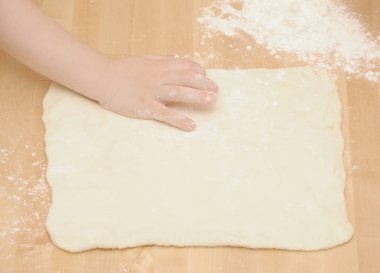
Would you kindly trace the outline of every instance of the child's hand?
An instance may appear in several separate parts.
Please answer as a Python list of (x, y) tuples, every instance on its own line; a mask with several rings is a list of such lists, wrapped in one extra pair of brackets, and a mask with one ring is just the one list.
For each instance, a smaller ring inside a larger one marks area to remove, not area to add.
[[(199, 104), (211, 104), (216, 100), (217, 85), (207, 78), (204, 68), (195, 63), (190, 61), (172, 57), (132, 57), (122, 60), (111, 60), (103, 54), (85, 44), (68, 33), (38, 9), (33, 0), (0, 0), (0, 45), (9, 53), (27, 65), (41, 74), (87, 97), (98, 101), (100, 105), (114, 112), (134, 118), (154, 119), (191, 132), (195, 127), (195, 123), (190, 119), (166, 107), (166, 103), (179, 102)], [(14, 17), (15, 13), (19, 17), (16, 21)]]
[(176, 102), (209, 105), (216, 101), (218, 87), (214, 82), (207, 78), (205, 70), (201, 66), (194, 62), (172, 57), (146, 56), (144, 57), (130, 57), (126, 59), (112, 60), (109, 63), (104, 76), (100, 81), (103, 83), (97, 86), (104, 90), (99, 90), (97, 100), (101, 106), (114, 112), (134, 118), (151, 119), (160, 121), (187, 131), (191, 131), (195, 129), (195, 123), (190, 119), (166, 106), (167, 103)]

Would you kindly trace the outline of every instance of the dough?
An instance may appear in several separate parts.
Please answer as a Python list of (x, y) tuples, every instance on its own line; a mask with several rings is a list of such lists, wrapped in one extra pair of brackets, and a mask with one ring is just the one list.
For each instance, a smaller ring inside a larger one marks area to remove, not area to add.
[(51, 86), (44, 100), (44, 121), (46, 128), (46, 151), (48, 159), (47, 177), (52, 190), (52, 202), (47, 221), (47, 228), (53, 241), (61, 248), (73, 252), (96, 248), (122, 248), (146, 245), (205, 246), (241, 246), (253, 248), (277, 248), (299, 250), (313, 250), (333, 247), (349, 240), (352, 235), (352, 227), (347, 220), (344, 198), (345, 175), (342, 157), (343, 151), (343, 138), (340, 130), (341, 106), (335, 85), (323, 70), (306, 68), (235, 70), (209, 70), (208, 75), (220, 85), (218, 102), (212, 108), (174, 107), (196, 119), (199, 128), (190, 134), (157, 122), (132, 119), (106, 111), (93, 102), (56, 84)]

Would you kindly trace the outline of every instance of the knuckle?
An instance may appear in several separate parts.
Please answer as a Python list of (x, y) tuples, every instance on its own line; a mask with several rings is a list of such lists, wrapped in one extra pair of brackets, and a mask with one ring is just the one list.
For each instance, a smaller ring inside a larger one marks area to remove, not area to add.
[(178, 65), (179, 65), (185, 69), (191, 71), (200, 73), (205, 74), (205, 71), (203, 67), (199, 64), (191, 60), (181, 59), (178, 60)]
[(196, 63), (191, 63), (187, 69), (193, 72), (193, 73), (202, 74), (203, 76), (207, 74), (206, 73), (205, 69), (198, 64)]
[(200, 100), (201, 98), (200, 94), (197, 92), (190, 90), (186, 90), (186, 92), (184, 92), (184, 99), (189, 102), (196, 102)]
[(199, 72), (199, 71), (188, 70), (186, 73), (187, 81), (192, 83), (196, 83), (198, 85), (205, 85), (207, 80), (207, 79), (204, 74)]
[(170, 115), (169, 109), (165, 107), (163, 107), (157, 111), (157, 114), (163, 119), (167, 119)]
[(186, 65), (188, 69), (194, 70), (198, 70), (202, 67), (200, 65), (190, 60), (187, 60)]

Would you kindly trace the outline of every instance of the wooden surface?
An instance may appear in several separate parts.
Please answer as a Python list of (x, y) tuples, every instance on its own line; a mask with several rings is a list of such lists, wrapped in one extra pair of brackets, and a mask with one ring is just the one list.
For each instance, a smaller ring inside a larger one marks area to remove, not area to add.
[[(41, 119), (42, 109), (42, 99), (49, 85), (49, 81), (26, 68), (0, 50), (0, 255), (0, 272), (57, 273), (86, 272), (96, 273), (147, 272), (173, 273), (244, 272), (268, 273), (272, 272), (369, 273), (380, 272), (380, 92), (380, 85), (360, 80), (346, 82), (342, 76), (338, 82), (343, 104), (346, 167), (348, 176), (346, 194), (350, 220), (355, 228), (355, 237), (346, 244), (329, 250), (309, 252), (270, 250), (256, 250), (224, 247), (210, 248), (145, 247), (125, 250), (96, 250), (75, 254), (66, 253), (53, 245), (44, 229), (44, 222), (50, 201), (50, 192), (44, 177), (45, 159), (43, 142), (44, 130)], [(195, 19), (200, 15), (200, 8), (210, 3), (210, 0), (174, 0), (38, 0), (38, 5), (61, 25), (96, 48), (110, 55), (125, 56), (132, 54), (176, 54), (194, 57), (203, 52), (214, 52), (220, 57), (207, 63), (207, 67), (277, 67), (296, 64), (286, 57), (279, 61), (270, 57), (261, 49), (256, 49), (248, 56), (240, 51), (233, 52), (227, 47), (231, 41), (216, 39), (209, 41), (207, 45), (201, 46), (201, 35)], [(380, 0), (346, 0), (350, 7), (363, 16), (363, 20), (376, 35), (380, 34)]]

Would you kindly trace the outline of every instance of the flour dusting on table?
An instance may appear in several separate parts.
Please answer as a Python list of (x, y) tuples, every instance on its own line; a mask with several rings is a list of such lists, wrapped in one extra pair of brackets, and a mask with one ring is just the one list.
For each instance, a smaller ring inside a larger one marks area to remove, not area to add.
[(380, 58), (380, 36), (376, 37), (366, 30), (359, 15), (352, 12), (346, 7), (331, 0), (270, 0), (266, 1), (258, 0), (217, 0), (203, 10), (202, 16), (198, 18), (198, 22), (204, 27), (204, 33), (201, 44), (205, 44), (205, 40), (212, 38), (221, 33), (229, 37), (233, 37), (245, 41), (247, 51), (252, 50), (252, 43), (266, 47), (270, 54), (279, 59), (278, 54), (284, 52), (294, 54), (299, 60), (308, 64), (322, 67), (329, 70), (335, 70), (342, 67), (349, 77), (358, 78), (364, 77), (368, 80), (377, 81), (380, 77), (378, 69)]
[[(50, 191), (47, 183), (45, 179), (45, 173), (46, 165), (43, 156), (39, 153), (35, 147), (29, 144), (21, 144), (18, 140), (10, 147), (0, 149), (0, 165), (2, 172), (0, 178), (2, 182), (0, 186), (0, 198), (5, 201), (4, 209), (13, 213), (8, 213), (9, 217), (4, 221), (0, 222), (0, 239), (2, 243), (0, 251), (15, 245), (20, 249), (29, 250), (36, 244), (43, 243), (47, 240), (45, 225), (45, 220), (48, 207), (50, 204)], [(1, 257), (4, 259), (11, 258), (11, 253), (7, 256)], [(23, 258), (29, 258), (25, 254)]]

